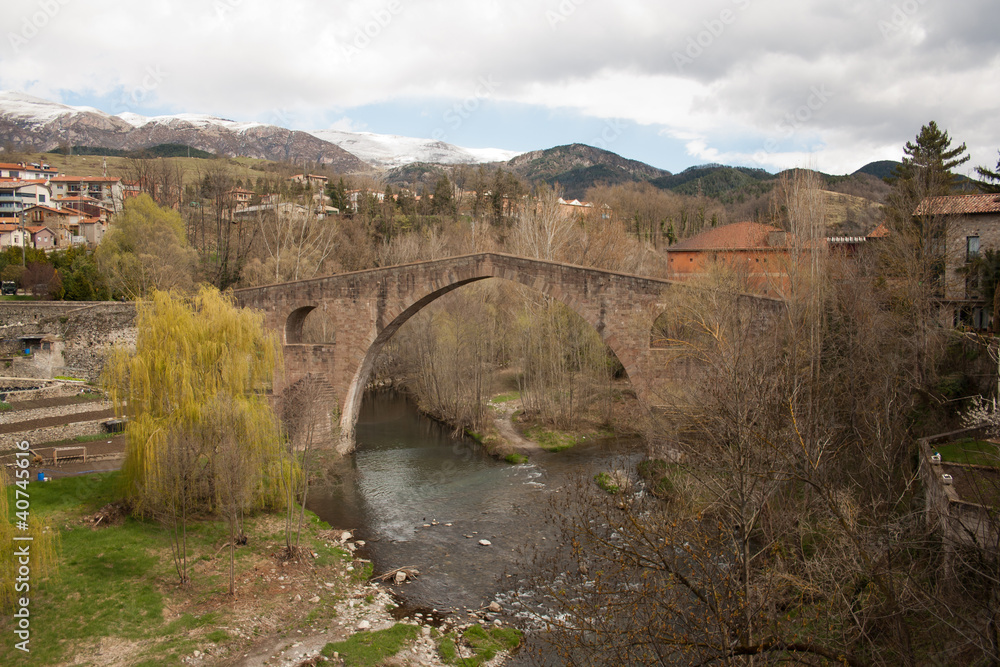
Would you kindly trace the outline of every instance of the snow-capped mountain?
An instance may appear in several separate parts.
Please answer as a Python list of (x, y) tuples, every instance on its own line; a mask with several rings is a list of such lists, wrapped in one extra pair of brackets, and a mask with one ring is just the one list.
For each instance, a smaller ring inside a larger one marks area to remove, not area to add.
[(489, 162), (510, 159), (518, 153), (496, 149), (467, 149), (438, 141), (364, 132), (350, 132), (335, 130), (297, 131), (257, 122), (241, 122), (208, 115), (187, 113), (149, 117), (129, 112), (114, 115), (89, 107), (74, 107), (17, 92), (0, 92), (0, 142), (22, 149), (49, 150), (63, 144), (134, 150), (165, 143), (178, 143), (225, 156), (245, 156), (263, 159), (320, 162), (345, 172), (367, 171), (370, 167), (387, 168), (419, 161), (452, 164)]
[(386, 168), (397, 167), (416, 162), (447, 164), (471, 164), (488, 162), (507, 161), (520, 154), (516, 151), (488, 148), (478, 149), (461, 147), (441, 141), (366, 132), (356, 132), (328, 129), (311, 131), (314, 136), (337, 145), (371, 164)]

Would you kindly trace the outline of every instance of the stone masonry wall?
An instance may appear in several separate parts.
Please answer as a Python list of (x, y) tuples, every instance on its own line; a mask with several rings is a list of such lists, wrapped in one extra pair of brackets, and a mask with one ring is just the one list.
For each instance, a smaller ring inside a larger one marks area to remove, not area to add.
[(968, 236), (979, 236), (981, 257), (987, 249), (1000, 250), (1000, 214), (979, 214), (964, 216), (955, 216), (948, 220), (946, 269), (946, 299), (959, 300), (968, 298), (966, 294), (966, 276), (963, 270), (966, 266), (967, 240)]
[[(0, 306), (0, 351), (8, 355), (17, 354), (19, 346), (18, 337), (26, 335), (49, 334), (62, 338), (61, 359), (55, 358), (41, 365), (51, 369), (52, 376), (65, 376), (94, 381), (99, 379), (107, 352), (113, 344), (135, 345), (136, 336), (134, 304), (113, 302), (2, 302)], [(0, 364), (0, 376), (19, 377), (15, 365)]]

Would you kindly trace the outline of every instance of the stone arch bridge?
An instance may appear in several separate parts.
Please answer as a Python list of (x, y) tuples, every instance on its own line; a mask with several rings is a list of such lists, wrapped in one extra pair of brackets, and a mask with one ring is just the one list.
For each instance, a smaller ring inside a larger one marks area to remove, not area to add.
[[(483, 253), (347, 273), (308, 280), (235, 290), (238, 304), (263, 311), (267, 325), (280, 333), (284, 347), (285, 372), (274, 387), (276, 394), (310, 377), (321, 382), (322, 391), (339, 404), (341, 438), (337, 449), (345, 453), (353, 449), (355, 425), (363, 393), (380, 350), (404, 322), (437, 298), (464, 285), (493, 277), (519, 283), (564, 303), (590, 323), (622, 363), (639, 400), (648, 407), (656, 404), (655, 387), (668, 365), (662, 351), (650, 346), (650, 330), (662, 308), (663, 295), (675, 282), (498, 253)], [(333, 344), (303, 344), (303, 325), (309, 313), (320, 308), (336, 329)], [(330, 434), (329, 417), (319, 427)]]

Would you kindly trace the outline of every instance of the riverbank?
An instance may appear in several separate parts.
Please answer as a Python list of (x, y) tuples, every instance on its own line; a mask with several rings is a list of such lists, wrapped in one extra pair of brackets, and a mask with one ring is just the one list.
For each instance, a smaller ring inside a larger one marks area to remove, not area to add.
[[(375, 651), (384, 659), (396, 654), (395, 664), (445, 665), (444, 655), (474, 654), (472, 643), (459, 635), (471, 633), (470, 640), (481, 640), (480, 634), (454, 619), (444, 624), (425, 616), (400, 610), (387, 588), (370, 581), (372, 564), (359, 554), (364, 544), (343, 531), (333, 530), (310, 513), (302, 534), (303, 554), (297, 561), (284, 558), (284, 513), (245, 517), (246, 544), (235, 549), (236, 596), (229, 596), (227, 529), (223, 523), (206, 517), (190, 523), (187, 530), (190, 584), (181, 588), (171, 553), (170, 533), (159, 524), (129, 518), (115, 502), (119, 473), (104, 473), (29, 484), (31, 521), (44, 521), (58, 536), (58, 569), (46, 581), (32, 581), (30, 611), (31, 653), (27, 656), (7, 642), (0, 646), (0, 663), (51, 665), (242, 665), (367, 664), (362, 656)], [(3, 635), (14, 636), (9, 615), (0, 624)], [(481, 655), (499, 652), (489, 633), (489, 647)]]

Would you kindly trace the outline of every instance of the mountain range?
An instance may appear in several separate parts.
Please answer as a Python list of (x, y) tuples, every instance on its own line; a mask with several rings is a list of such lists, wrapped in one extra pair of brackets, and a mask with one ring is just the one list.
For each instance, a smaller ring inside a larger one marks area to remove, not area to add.
[(518, 153), (499, 149), (469, 149), (434, 140), (336, 130), (298, 131), (258, 122), (240, 122), (208, 115), (182, 114), (148, 117), (128, 112), (112, 115), (91, 107), (73, 107), (17, 92), (0, 92), (0, 144), (19, 150), (47, 151), (63, 146), (87, 146), (132, 151), (162, 144), (181, 144), (222, 156), (243, 156), (277, 161), (312, 162), (327, 165), (338, 172), (351, 173), (397, 166), (413, 162), (430, 162), (444, 164), (478, 163), (509, 160)]
[[(89, 107), (73, 107), (17, 92), (0, 92), (0, 145), (17, 150), (48, 151), (73, 147), (104, 148), (126, 154), (156, 146), (175, 145), (226, 157), (239, 156), (297, 163), (319, 163), (341, 173), (386, 172), (387, 183), (425, 184), (459, 165), (487, 164), (489, 169), (503, 168), (532, 183), (557, 184), (566, 198), (583, 198), (590, 186), (646, 182), (659, 189), (729, 200), (766, 193), (779, 176), (760, 169), (712, 164), (692, 167), (676, 174), (592, 146), (574, 144), (523, 153), (491, 148), (471, 149), (436, 140), (329, 129), (306, 132), (258, 122), (241, 122), (213, 116), (187, 113), (149, 117), (127, 112), (114, 115)], [(872, 162), (846, 178), (821, 175), (830, 183), (842, 178), (879, 180), (892, 173), (895, 161)]]

